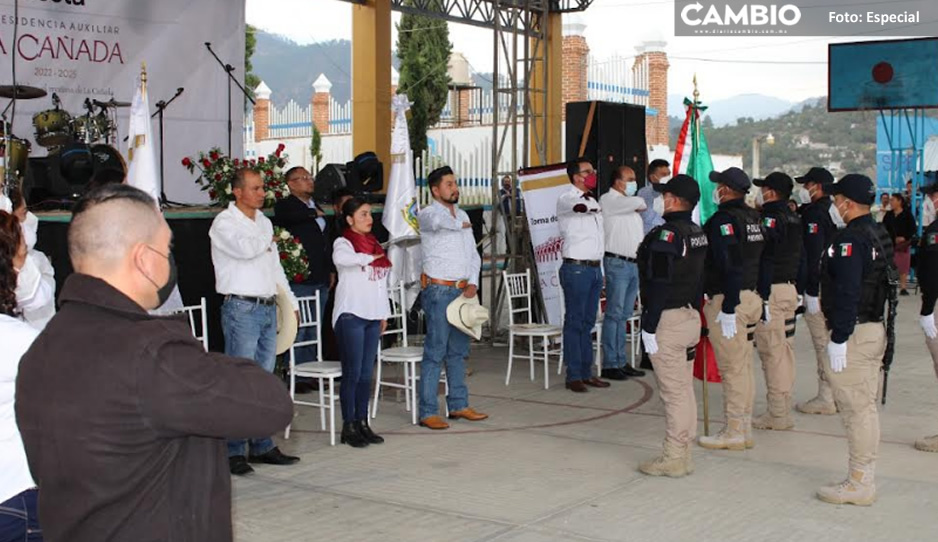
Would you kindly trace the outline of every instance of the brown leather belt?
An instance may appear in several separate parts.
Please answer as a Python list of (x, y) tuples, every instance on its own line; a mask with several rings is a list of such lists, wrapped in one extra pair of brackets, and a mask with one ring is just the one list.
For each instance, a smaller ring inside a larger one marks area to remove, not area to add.
[(462, 290), (469, 286), (467, 279), (455, 280), (445, 280), (432, 278), (425, 274), (421, 274), (421, 287), (425, 288), (430, 284), (440, 285), (449, 287), (453, 287)]

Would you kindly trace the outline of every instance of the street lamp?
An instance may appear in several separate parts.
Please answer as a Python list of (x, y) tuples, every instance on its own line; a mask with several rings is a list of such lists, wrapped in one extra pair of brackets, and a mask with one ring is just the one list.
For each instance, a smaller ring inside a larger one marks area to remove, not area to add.
[(752, 176), (754, 179), (760, 177), (760, 146), (761, 141), (765, 141), (766, 144), (770, 145), (774, 145), (775, 139), (773, 135), (770, 133), (763, 135), (758, 135), (753, 137), (752, 146)]

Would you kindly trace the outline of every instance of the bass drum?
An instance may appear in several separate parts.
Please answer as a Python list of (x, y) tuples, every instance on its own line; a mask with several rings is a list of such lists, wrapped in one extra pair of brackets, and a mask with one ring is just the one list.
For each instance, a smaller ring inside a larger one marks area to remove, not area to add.
[(24, 185), (24, 190), (28, 195), (29, 201), (48, 203), (48, 208), (68, 207), (68, 201), (80, 198), (86, 191), (95, 173), (109, 169), (119, 170), (126, 175), (127, 170), (123, 158), (117, 150), (109, 145), (99, 144), (89, 146), (81, 143), (73, 143), (63, 147), (58, 151), (46, 157), (30, 159), (30, 164)]

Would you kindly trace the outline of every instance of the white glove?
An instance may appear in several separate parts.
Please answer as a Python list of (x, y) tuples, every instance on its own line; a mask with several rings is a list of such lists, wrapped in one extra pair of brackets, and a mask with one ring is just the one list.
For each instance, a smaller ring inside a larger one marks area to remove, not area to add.
[(935, 339), (938, 335), (938, 327), (936, 327), (935, 321), (934, 314), (930, 314), (928, 315), (920, 316), (920, 324), (926, 336), (930, 339)]
[(715, 320), (720, 323), (722, 328), (722, 334), (725, 339), (733, 339), (737, 333), (736, 314), (726, 314), (721, 311)]
[(812, 315), (817, 314), (821, 310), (818, 297), (807, 295), (804, 296), (804, 301), (807, 313)]
[(641, 335), (642, 341), (644, 345), (645, 352), (650, 355), (658, 354), (658, 347), (656, 338), (656, 334), (652, 333), (648, 333), (642, 330)]
[(847, 347), (846, 343), (840, 343), (840, 344), (830, 341), (827, 346), (827, 350), (830, 361), (831, 370), (835, 373), (840, 373), (847, 367)]
[(767, 302), (763, 302), (763, 319), (765, 324), (769, 324), (771, 321), (770, 309), (768, 304)]

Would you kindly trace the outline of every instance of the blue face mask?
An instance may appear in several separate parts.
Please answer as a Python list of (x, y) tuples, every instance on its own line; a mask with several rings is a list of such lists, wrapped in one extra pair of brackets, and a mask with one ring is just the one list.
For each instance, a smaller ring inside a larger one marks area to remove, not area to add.
[(626, 184), (625, 191), (625, 195), (628, 196), (633, 196), (636, 194), (637, 190), (637, 183), (633, 182), (627, 182)]

